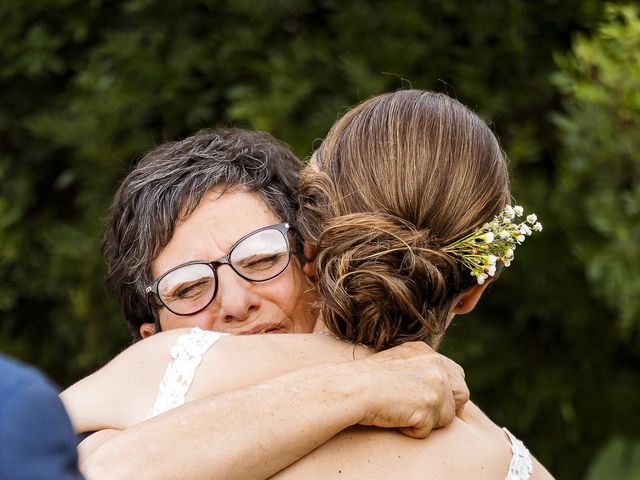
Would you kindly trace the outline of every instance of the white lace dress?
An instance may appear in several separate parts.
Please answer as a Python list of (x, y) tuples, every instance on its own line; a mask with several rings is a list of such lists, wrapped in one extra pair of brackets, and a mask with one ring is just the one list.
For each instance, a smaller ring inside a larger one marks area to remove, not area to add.
[[(170, 349), (170, 355), (174, 360), (168, 365), (160, 384), (156, 400), (148, 416), (150, 418), (185, 404), (185, 398), (204, 353), (221, 338), (227, 334), (216, 332), (206, 331), (196, 327), (186, 334), (179, 337), (176, 344)], [(528, 450), (523, 443), (510, 433), (507, 429), (503, 429), (511, 443), (512, 457), (507, 475), (504, 480), (528, 480), (533, 471), (532, 461)]]
[(200, 364), (204, 353), (221, 338), (227, 334), (205, 330), (195, 327), (187, 334), (180, 336), (170, 351), (170, 355), (173, 361), (169, 363), (159, 386), (159, 390), (154, 405), (146, 418), (151, 418), (184, 404), (186, 395), (191, 385), (197, 368)]
[(510, 464), (508, 473), (504, 480), (528, 480), (533, 472), (533, 467), (530, 453), (523, 443), (513, 435), (505, 428), (503, 428), (511, 443), (512, 457)]

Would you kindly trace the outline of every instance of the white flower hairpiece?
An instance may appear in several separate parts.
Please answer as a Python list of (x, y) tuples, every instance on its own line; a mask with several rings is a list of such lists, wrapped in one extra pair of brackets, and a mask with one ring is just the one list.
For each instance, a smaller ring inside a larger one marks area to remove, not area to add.
[(475, 231), (450, 245), (443, 248), (444, 252), (457, 258), (464, 266), (470, 270), (472, 276), (476, 277), (478, 284), (483, 284), (490, 277), (495, 275), (498, 261), (502, 262), (505, 267), (509, 266), (514, 257), (514, 252), (517, 246), (523, 243), (527, 236), (531, 235), (533, 231), (542, 231), (543, 227), (535, 214), (529, 214), (523, 222), (517, 223), (513, 220), (524, 215), (522, 206), (513, 206), (507, 205), (500, 214), (491, 221)]

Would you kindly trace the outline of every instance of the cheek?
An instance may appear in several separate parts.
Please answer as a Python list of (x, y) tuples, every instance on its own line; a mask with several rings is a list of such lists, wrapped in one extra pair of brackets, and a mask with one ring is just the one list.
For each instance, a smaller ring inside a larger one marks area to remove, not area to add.
[(172, 314), (165, 308), (160, 309), (158, 316), (161, 329), (162, 331), (166, 331), (176, 327), (171, 325), (173, 324), (173, 317), (176, 316)]
[(278, 282), (271, 291), (272, 301), (281, 307), (286, 313), (291, 313), (295, 308), (303, 294), (305, 286), (305, 283), (302, 278), (302, 273), (292, 261), (285, 271), (277, 278)]
[(184, 328), (196, 326), (198, 324), (196, 316), (184, 317), (176, 315), (170, 312), (164, 307), (159, 313), (159, 319), (162, 332), (179, 328)]
[(265, 282), (257, 282), (251, 284), (251, 290), (264, 301), (263, 306), (270, 305), (266, 308), (280, 310), (288, 315), (292, 313), (300, 296), (300, 280), (292, 266), (293, 261), (280, 275), (275, 278)]
[(293, 322), (295, 326), (294, 331), (297, 333), (311, 333), (315, 324), (315, 318), (311, 312), (311, 306), (314, 296), (309, 292), (311, 285), (302, 271), (294, 265), (290, 265), (278, 280), (279, 285), (274, 285), (275, 288), (271, 289), (269, 300), (287, 315)]

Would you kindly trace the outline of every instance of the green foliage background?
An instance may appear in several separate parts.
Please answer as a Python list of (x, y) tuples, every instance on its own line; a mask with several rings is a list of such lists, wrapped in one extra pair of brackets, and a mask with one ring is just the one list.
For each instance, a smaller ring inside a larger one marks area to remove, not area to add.
[(607, 5), (595, 0), (380, 1), (294, 0), (186, 0), (179, 2), (82, 0), (0, 1), (0, 214), (0, 350), (40, 366), (63, 386), (96, 368), (131, 342), (117, 307), (103, 290), (104, 266), (100, 254), (101, 222), (116, 185), (139, 155), (154, 144), (185, 136), (201, 128), (233, 125), (272, 131), (305, 158), (345, 108), (373, 94), (409, 87), (439, 90), (459, 98), (491, 122), (510, 159), (514, 197), (542, 219), (546, 230), (526, 246), (474, 314), (456, 321), (443, 349), (465, 367), (474, 399), (494, 420), (519, 435), (558, 478), (638, 478), (638, 463), (624, 449), (638, 453), (640, 422), (636, 410), (640, 402), (640, 158), (640, 21), (637, 7)]

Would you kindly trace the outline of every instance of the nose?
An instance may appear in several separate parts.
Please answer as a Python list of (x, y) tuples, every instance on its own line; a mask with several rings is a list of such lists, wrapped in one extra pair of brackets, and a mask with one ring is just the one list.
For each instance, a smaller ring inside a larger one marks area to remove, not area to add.
[(221, 326), (228, 327), (235, 323), (241, 323), (247, 321), (252, 314), (260, 308), (260, 297), (251, 290), (252, 283), (244, 279), (234, 272), (229, 265), (222, 265), (217, 269), (218, 283), (218, 289), (213, 303), (217, 306), (218, 312), (217, 316)]

